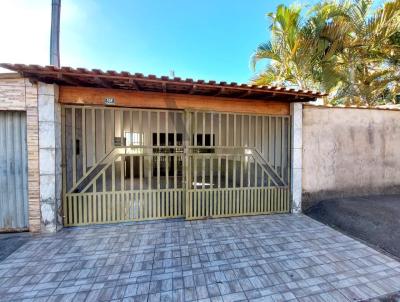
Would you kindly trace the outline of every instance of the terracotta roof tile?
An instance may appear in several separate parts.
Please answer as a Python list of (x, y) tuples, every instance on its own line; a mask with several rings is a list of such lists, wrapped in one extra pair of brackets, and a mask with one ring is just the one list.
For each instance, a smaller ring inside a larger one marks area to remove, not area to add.
[(162, 76), (158, 77), (151, 74), (146, 76), (141, 73), (136, 73), (132, 74), (127, 71), (118, 72), (113, 70), (109, 70), (105, 72), (99, 69), (93, 69), (64, 67), (58, 68), (51, 66), (46, 66), (2, 63), (1, 67), (18, 72), (24, 76), (49, 83), (56, 83), (60, 85), (74, 85), (75, 82), (82, 86), (93, 87), (137, 90), (187, 94), (215, 95), (217, 97), (225, 97), (251, 99), (257, 99), (291, 101), (310, 101), (326, 95), (315, 91), (281, 87), (256, 85), (252, 84), (239, 84), (235, 82), (228, 83), (224, 81), (218, 83), (214, 80), (206, 81), (200, 79), (194, 80), (190, 78), (184, 79), (177, 77), (171, 78), (167, 76)]

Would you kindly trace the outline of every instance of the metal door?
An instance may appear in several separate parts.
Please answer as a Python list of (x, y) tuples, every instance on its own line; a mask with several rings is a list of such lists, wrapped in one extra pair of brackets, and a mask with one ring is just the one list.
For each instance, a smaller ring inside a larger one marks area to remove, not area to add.
[(27, 148), (26, 125), (26, 116), (25, 112), (9, 111), (0, 111), (0, 231), (20, 230), (28, 228), (28, 201), (27, 178)]

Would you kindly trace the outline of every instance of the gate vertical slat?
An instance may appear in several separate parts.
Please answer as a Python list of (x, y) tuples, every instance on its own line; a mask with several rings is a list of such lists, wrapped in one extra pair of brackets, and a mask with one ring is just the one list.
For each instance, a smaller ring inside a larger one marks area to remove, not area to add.
[[(174, 186), (173, 184), (174, 189), (177, 189), (177, 166), (179, 155), (177, 155), (175, 154), (173, 158), (173, 168)], [(173, 143), (174, 147), (174, 151), (177, 152), (177, 145), (178, 147), (177, 140), (177, 113), (175, 112), (173, 113), (174, 117), (174, 133), (173, 131), (174, 141)]]
[(118, 191), (113, 194), (114, 206), (114, 211), (112, 212), (116, 213), (114, 215), (114, 221), (120, 221), (121, 211), (120, 196), (120, 192)]
[(103, 210), (102, 211), (101, 220), (104, 221), (111, 221), (110, 218), (111, 218), (109, 214), (109, 210), (110, 206), (108, 201), (108, 197), (109, 193), (107, 192), (105, 192), (105, 193), (101, 195), (101, 202)]
[(88, 195), (82, 195), (79, 201), (79, 202), (81, 206), (82, 207), (80, 211), (82, 214), (80, 218), (80, 223), (83, 224), (87, 223), (86, 219), (87, 215), (86, 202), (86, 196)]
[(206, 121), (206, 114), (204, 111), (202, 114), (202, 145), (204, 148), (205, 144), (205, 139), (206, 129), (205, 125)]
[(6, 200), (13, 200), (9, 196), (9, 177), (10, 173), (9, 168), (10, 164), (9, 163), (9, 157), (11, 153), (9, 149), (10, 147), (8, 131), (9, 131), (9, 122), (8, 113), (0, 111), (0, 113), (2, 116), (0, 119), (1, 124), (0, 125), (0, 133), (1, 131), (0, 137), (1, 141), (0, 142), (2, 147), (4, 148), (0, 155), (2, 158), (1, 164), (4, 168), (0, 176), (1, 178), (0, 182), (1, 186), (0, 194), (2, 201), (1, 205), (2, 211), (2, 219), (4, 227), (12, 227), (12, 223), (6, 217), (7, 214), (11, 212), (11, 204)]
[(11, 191), (14, 198), (13, 207), (13, 211), (15, 214), (15, 220), (14, 225), (23, 225), (23, 215), (21, 215), (23, 211), (24, 203), (20, 203), (21, 197), (20, 191), (21, 185), (21, 181), (20, 183), (22, 173), (20, 165), (21, 163), (18, 158), (21, 151), (21, 147), (19, 144), (20, 140), (19, 139), (21, 135), (20, 132), (21, 125), (19, 123), (19, 113), (16, 112), (11, 114), (12, 124), (12, 129), (13, 133), (9, 140), (12, 144), (12, 150), (11, 156), (13, 160), (13, 172), (10, 176), (10, 179), (13, 174), (12, 186)]
[(134, 189), (134, 184), (134, 156), (130, 155), (129, 158), (129, 174), (130, 190), (133, 191)]
[(72, 108), (72, 181), (74, 186), (76, 183), (76, 126), (75, 122), (76, 116), (75, 108)]
[(96, 118), (95, 109), (92, 109), (91, 112), (91, 135), (93, 140), (92, 145), (93, 150), (92, 155), (92, 162), (94, 166), (96, 163), (96, 146), (97, 142), (96, 135)]
[(11, 228), (12, 227), (20, 224), (21, 217), (20, 216), (19, 206), (21, 205), (18, 201), (18, 190), (20, 187), (18, 183), (18, 180), (20, 176), (18, 172), (19, 164), (16, 158), (18, 146), (17, 145), (19, 140), (15, 138), (17, 138), (17, 133), (19, 126), (16, 122), (15, 118), (18, 113), (12, 112), (7, 115), (7, 156), (7, 197), (13, 202), (9, 203), (9, 214), (12, 218), (11, 219), (6, 216), (6, 220), (11, 220), (9, 224)]
[(284, 171), (283, 166), (284, 158), (283, 160), (284, 143), (284, 139), (285, 125), (283, 117), (281, 120), (281, 135), (280, 133), (281, 139), (281, 146), (280, 167), (281, 167), (280, 171), (280, 175), (283, 180), (284, 178)]
[(92, 199), (90, 195), (85, 195), (86, 202), (87, 206), (87, 222), (88, 224), (92, 224), (93, 222), (92, 213), (93, 215), (92, 210)]
[(137, 200), (140, 200), (140, 219), (144, 219), (146, 216), (145, 217), (145, 212), (147, 212), (147, 209), (143, 195), (143, 156), (139, 157), (139, 197), (141, 197)]
[(66, 116), (65, 107), (61, 107), (61, 139), (62, 161), (62, 193), (63, 207), (62, 211), (63, 215), (63, 221), (64, 225), (68, 225), (70, 224), (68, 212), (68, 202), (66, 194), (66, 179), (67, 175), (66, 170), (66, 148), (65, 150), (66, 142)]
[(81, 120), (82, 126), (81, 124), (82, 134), (82, 172), (83, 174), (81, 175), (85, 175), (86, 173), (87, 166), (86, 155), (86, 113), (85, 108), (82, 108), (82, 112), (81, 116), (82, 122)]
[[(96, 207), (94, 211), (95, 211), (96, 223), (101, 223), (99, 222), (105, 221), (104, 217), (106, 209), (103, 201), (105, 193), (103, 192), (104, 193), (100, 195), (98, 194), (94, 194), (95, 202)], [(97, 216), (96, 214), (97, 211)]]
[(73, 208), (74, 214), (73, 218), (74, 224), (79, 224), (78, 215), (78, 200), (79, 196), (74, 196), (73, 201)]
[(102, 138), (101, 139), (104, 149), (102, 150), (104, 155), (107, 153), (107, 139), (105, 125), (105, 111), (104, 109), (100, 109), (101, 113), (101, 128), (103, 132)]
[(126, 221), (127, 219), (127, 210), (129, 207), (128, 208), (129, 195), (126, 191), (122, 191), (123, 192), (120, 192), (121, 210), (121, 215), (120, 220), (122, 221)]
[[(165, 163), (165, 170), (164, 175), (165, 181), (165, 185), (164, 189), (169, 189), (169, 162), (170, 158), (169, 155), (165, 155), (164, 157)], [(165, 135), (166, 137), (165, 142), (165, 146), (168, 147), (169, 147), (169, 135), (168, 131), (169, 125), (168, 126), (169, 117), (169, 113), (167, 112), (165, 112)], [(169, 154), (170, 150), (169, 152), (170, 149), (168, 148), (166, 149)]]

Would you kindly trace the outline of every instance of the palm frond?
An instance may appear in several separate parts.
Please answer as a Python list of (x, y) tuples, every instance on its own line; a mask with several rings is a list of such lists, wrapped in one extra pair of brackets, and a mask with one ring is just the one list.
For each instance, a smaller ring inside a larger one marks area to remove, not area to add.
[(267, 42), (259, 45), (256, 50), (253, 54), (251, 58), (251, 65), (253, 69), (254, 70), (255, 70), (256, 64), (261, 60), (269, 59), (270, 60), (274, 60), (278, 62), (280, 62), (280, 57), (279, 55), (274, 48), (271, 42)]

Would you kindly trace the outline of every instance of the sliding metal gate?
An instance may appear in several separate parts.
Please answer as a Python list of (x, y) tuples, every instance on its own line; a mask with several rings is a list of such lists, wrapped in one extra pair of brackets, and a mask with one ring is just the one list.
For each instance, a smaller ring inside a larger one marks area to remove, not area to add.
[(290, 192), (289, 188), (290, 170), (290, 116), (272, 116), (190, 111), (133, 109), (124, 108), (65, 106), (63, 110), (62, 128), (63, 140), (63, 155), (64, 225), (78, 225), (179, 217), (190, 219), (285, 212), (289, 211)]

